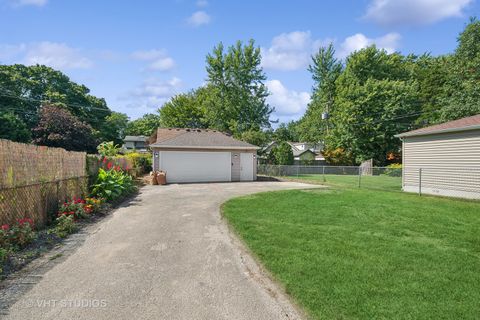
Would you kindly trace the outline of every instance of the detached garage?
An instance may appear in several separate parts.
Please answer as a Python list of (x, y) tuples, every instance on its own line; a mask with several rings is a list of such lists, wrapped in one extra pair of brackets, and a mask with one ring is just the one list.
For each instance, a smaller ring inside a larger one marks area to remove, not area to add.
[(480, 199), (480, 114), (475, 116), (465, 118), (416, 130), (397, 135), (402, 141), (403, 163), (403, 190), (407, 192), (413, 192), (465, 198)]
[(159, 128), (150, 139), (150, 146), (153, 152), (153, 169), (167, 172), (167, 183), (212, 182), (245, 181), (256, 181), (257, 162), (256, 155), (258, 147), (236, 139), (224, 133), (215, 130), (197, 129)]

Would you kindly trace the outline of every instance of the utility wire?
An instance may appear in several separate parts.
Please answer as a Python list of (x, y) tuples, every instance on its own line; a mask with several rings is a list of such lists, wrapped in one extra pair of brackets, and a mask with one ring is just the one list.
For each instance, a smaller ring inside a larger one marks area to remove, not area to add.
[(11, 90), (1, 87), (0, 88), (4, 92), (3, 94), (0, 90), (0, 97), (16, 99), (26, 101), (43, 103), (47, 102), (48, 103), (61, 103), (67, 106), (71, 107), (84, 109), (88, 109), (88, 111), (95, 110), (99, 110), (109, 112), (111, 112), (111, 110), (107, 108), (101, 108), (92, 106), (75, 104), (71, 103), (66, 103), (57, 101), (57, 102), (54, 101), (35, 99), (34, 98), (22, 97), (11, 93)]

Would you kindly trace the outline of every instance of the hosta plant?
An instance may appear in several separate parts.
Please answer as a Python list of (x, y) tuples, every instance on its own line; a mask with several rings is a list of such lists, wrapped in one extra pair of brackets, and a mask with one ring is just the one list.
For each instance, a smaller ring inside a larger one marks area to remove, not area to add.
[(113, 168), (110, 170), (99, 169), (98, 176), (96, 182), (93, 186), (92, 193), (93, 196), (103, 198), (111, 201), (116, 199), (125, 194), (132, 192), (135, 188), (132, 177), (120, 170)]

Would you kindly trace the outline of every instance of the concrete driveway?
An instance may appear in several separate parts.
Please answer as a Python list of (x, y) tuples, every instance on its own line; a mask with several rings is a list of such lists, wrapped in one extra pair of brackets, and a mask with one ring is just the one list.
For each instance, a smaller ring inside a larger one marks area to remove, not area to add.
[(244, 249), (238, 240), (232, 236), (219, 213), (219, 205), (231, 197), (264, 191), (287, 189), (310, 188), (315, 186), (291, 182), (254, 182), (250, 183), (225, 183), (148, 186), (142, 188), (138, 197), (127, 206), (119, 208), (109, 217), (90, 228), (85, 241), (71, 254), (42, 275), (29, 291), (22, 295), (4, 314), (5, 319), (238, 319), (299, 319), (301, 315), (272, 281), (268, 279)]

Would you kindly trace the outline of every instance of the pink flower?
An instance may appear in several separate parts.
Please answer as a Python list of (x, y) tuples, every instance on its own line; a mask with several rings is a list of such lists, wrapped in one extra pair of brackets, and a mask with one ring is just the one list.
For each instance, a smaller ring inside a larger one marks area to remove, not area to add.
[(107, 168), (110, 169), (111, 169), (113, 165), (110, 161), (107, 165)]
[(11, 228), (10, 227), (8, 224), (3, 224), (1, 227), (2, 230), (7, 231)]

